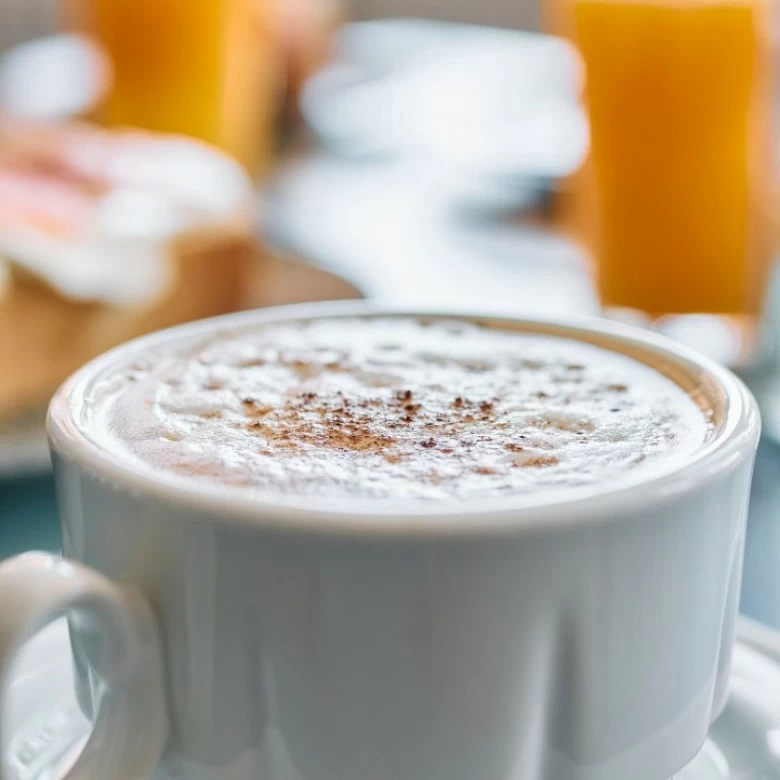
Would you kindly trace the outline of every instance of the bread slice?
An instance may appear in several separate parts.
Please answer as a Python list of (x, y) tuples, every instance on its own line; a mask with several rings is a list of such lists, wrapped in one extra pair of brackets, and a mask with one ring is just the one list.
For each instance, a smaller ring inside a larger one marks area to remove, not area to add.
[[(231, 161), (197, 143), (177, 139), (110, 133), (87, 128), (82, 135), (70, 125), (59, 137), (55, 128), (38, 132), (49, 139), (39, 154), (35, 149), (35, 132), (23, 136), (16, 157), (6, 131), (0, 165), (0, 420), (45, 405), (55, 388), (80, 365), (107, 349), (139, 335), (183, 322), (238, 309), (258, 250), (252, 230), (249, 183)], [(166, 177), (185, 175), (188, 153), (204, 175), (194, 178), (193, 191)], [(214, 187), (228, 183), (236, 189), (231, 197), (215, 191), (217, 206), (211, 207), (208, 169), (213, 163)], [(166, 156), (179, 158), (166, 174)], [(82, 146), (72, 162), (74, 144)], [(128, 138), (133, 149), (126, 155)], [(93, 145), (96, 157), (88, 156)], [(143, 206), (134, 218), (139, 201)]]

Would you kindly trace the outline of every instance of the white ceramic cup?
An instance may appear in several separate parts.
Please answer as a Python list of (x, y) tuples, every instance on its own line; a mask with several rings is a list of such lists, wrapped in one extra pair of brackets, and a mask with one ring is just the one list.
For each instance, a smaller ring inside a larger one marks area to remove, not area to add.
[(713, 405), (718, 433), (687, 461), (552, 495), (440, 505), (433, 503), (389, 515), (372, 506), (297, 499), (264, 501), (231, 488), (155, 473), (107, 452), (82, 420), (82, 410), (96, 377), (164, 342), (198, 340), (206, 333), (290, 318), (354, 314), (363, 309), (319, 306), (257, 312), (197, 323), (132, 342), (92, 362), (64, 385), (52, 402), (49, 424), (66, 561), (44, 554), (25, 555), (0, 565), (0, 669), (4, 675), (21, 642), (64, 610), (69, 616), (81, 707), (95, 720), (94, 732), (67, 780), (139, 780), (144, 777), (201, 780), (665, 780), (693, 758), (724, 702), (737, 607), (750, 479), (760, 429), (756, 404), (741, 382), (726, 370), (669, 341), (605, 322), (571, 323), (504, 321), (507, 327), (571, 336), (649, 360), (671, 376), (695, 383)]

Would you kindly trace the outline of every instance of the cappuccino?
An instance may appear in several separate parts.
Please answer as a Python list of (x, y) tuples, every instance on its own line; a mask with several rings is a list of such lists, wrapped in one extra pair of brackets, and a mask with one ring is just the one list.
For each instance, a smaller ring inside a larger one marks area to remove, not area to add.
[(628, 472), (652, 469), (661, 459), (684, 458), (705, 444), (715, 426), (711, 414), (692, 388), (685, 388), (655, 368), (629, 356), (573, 338), (492, 327), (463, 320), (379, 315), (293, 321), (217, 333), (198, 343), (164, 348), (105, 376), (92, 387), (87, 409), (89, 427), (107, 448), (152, 469), (268, 495), (281, 494), (327, 499), (465, 499), (553, 491), (611, 481)]

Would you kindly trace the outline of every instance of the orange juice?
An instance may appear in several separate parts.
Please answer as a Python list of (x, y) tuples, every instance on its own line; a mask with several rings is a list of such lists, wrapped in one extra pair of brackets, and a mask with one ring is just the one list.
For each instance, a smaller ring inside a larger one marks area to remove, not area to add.
[(271, 0), (80, 0), (80, 17), (110, 56), (114, 73), (114, 86), (103, 108), (103, 117), (109, 125), (129, 125), (156, 131), (181, 133), (212, 143), (234, 156), (252, 172), (263, 166), (271, 143), (274, 100), (277, 96), (275, 43), (272, 36)]
[(761, 306), (773, 244), (769, 208), (771, 175), (769, 0), (573, 0), (574, 35), (586, 64), (596, 204), (596, 257), (600, 295), (605, 306), (636, 309), (652, 315), (692, 313), (757, 314)]

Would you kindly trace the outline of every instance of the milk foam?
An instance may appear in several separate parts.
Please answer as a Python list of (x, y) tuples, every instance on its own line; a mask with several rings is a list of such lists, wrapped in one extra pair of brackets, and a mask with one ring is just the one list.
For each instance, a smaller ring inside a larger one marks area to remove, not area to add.
[(611, 481), (625, 472), (648, 468), (663, 458), (684, 458), (708, 440), (714, 423), (685, 390), (658, 371), (624, 355), (563, 337), (498, 330), (458, 321), (421, 321), (407, 316), (319, 320), (263, 326), (249, 332), (219, 334), (186, 351), (153, 354), (96, 383), (89, 401), (89, 420), (109, 448), (160, 470), (264, 494), (371, 499), (455, 499), (533, 493)]

